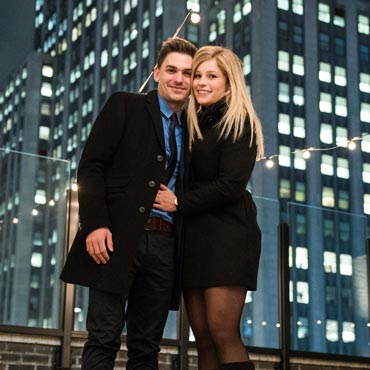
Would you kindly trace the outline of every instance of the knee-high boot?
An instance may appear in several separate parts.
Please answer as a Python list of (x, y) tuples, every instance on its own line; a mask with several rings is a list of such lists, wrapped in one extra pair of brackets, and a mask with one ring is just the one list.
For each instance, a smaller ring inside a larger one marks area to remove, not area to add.
[(255, 367), (253, 363), (249, 361), (247, 362), (241, 362), (229, 363), (225, 363), (220, 366), (220, 370), (255, 370)]

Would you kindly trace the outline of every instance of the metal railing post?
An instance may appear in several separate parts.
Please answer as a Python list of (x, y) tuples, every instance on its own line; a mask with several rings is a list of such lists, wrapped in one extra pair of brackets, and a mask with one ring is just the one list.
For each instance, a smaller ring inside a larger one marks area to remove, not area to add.
[(280, 333), (281, 363), (281, 370), (290, 370), (290, 312), (289, 289), (289, 225), (284, 223), (278, 225), (278, 262), (279, 284), (279, 311)]
[[(61, 369), (71, 369), (71, 343), (74, 314), (74, 298), (75, 286), (71, 284), (65, 284), (64, 292), (63, 309), (62, 325), (63, 331), (63, 335), (61, 349), (61, 363), (60, 365)], [(66, 230), (65, 257), (72, 243), (78, 227), (78, 208), (77, 191), (73, 191), (69, 189), (67, 192), (67, 201)]]
[(189, 333), (189, 325), (186, 313), (185, 304), (182, 298), (181, 302), (179, 314), (179, 336), (180, 341), (179, 346), (179, 370), (188, 370), (188, 355)]

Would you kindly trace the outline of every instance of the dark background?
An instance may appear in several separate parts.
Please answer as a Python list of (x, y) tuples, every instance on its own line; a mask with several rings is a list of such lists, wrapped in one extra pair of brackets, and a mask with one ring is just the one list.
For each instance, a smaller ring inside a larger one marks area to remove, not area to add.
[(0, 85), (3, 85), (9, 75), (17, 70), (24, 62), (29, 52), (33, 50), (33, 38), (35, 7), (35, 0), (0, 0)]

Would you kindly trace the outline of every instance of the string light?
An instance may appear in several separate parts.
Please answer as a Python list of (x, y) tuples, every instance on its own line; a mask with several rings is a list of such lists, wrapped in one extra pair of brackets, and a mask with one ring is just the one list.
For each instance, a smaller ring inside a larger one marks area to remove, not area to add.
[(38, 214), (38, 210), (34, 208), (33, 210), (32, 208), (32, 212), (31, 212), (33, 216), (37, 216)]
[[(196, 2), (194, 1), (188, 12), (185, 16), (183, 20), (180, 24), (172, 37), (172, 38), (176, 38), (182, 29), (189, 17), (190, 17), (190, 21), (195, 24), (200, 22), (200, 15), (197, 13), (193, 11), (193, 9), (196, 4)], [(138, 93), (142, 93), (143, 90), (149, 81), (152, 76), (154, 72), (154, 70), (157, 66), (157, 64), (156, 64), (147, 78), (140, 87), (138, 91)]]
[[(340, 148), (346, 148), (351, 151), (354, 151), (357, 147), (356, 141), (362, 141), (365, 137), (370, 135), (370, 133), (360, 136), (356, 136), (340, 143), (334, 146), (326, 147), (322, 146), (318, 147), (313, 147), (298, 149), (289, 153), (291, 155), (295, 155), (296, 153), (301, 152), (304, 159), (308, 160), (311, 156), (311, 152), (318, 151), (331, 151)], [(266, 156), (267, 157), (262, 157), (261, 160), (265, 160), (266, 167), (270, 169), (274, 167), (275, 163), (273, 159), (282, 156), (282, 155), (277, 154)], [(288, 154), (288, 153), (283, 155), (285, 156)]]

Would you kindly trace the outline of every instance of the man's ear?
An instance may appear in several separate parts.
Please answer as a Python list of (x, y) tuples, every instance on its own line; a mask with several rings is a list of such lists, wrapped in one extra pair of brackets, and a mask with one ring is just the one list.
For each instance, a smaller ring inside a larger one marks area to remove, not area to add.
[(153, 70), (153, 76), (155, 81), (158, 82), (159, 78), (159, 70), (158, 66), (155, 66)]

